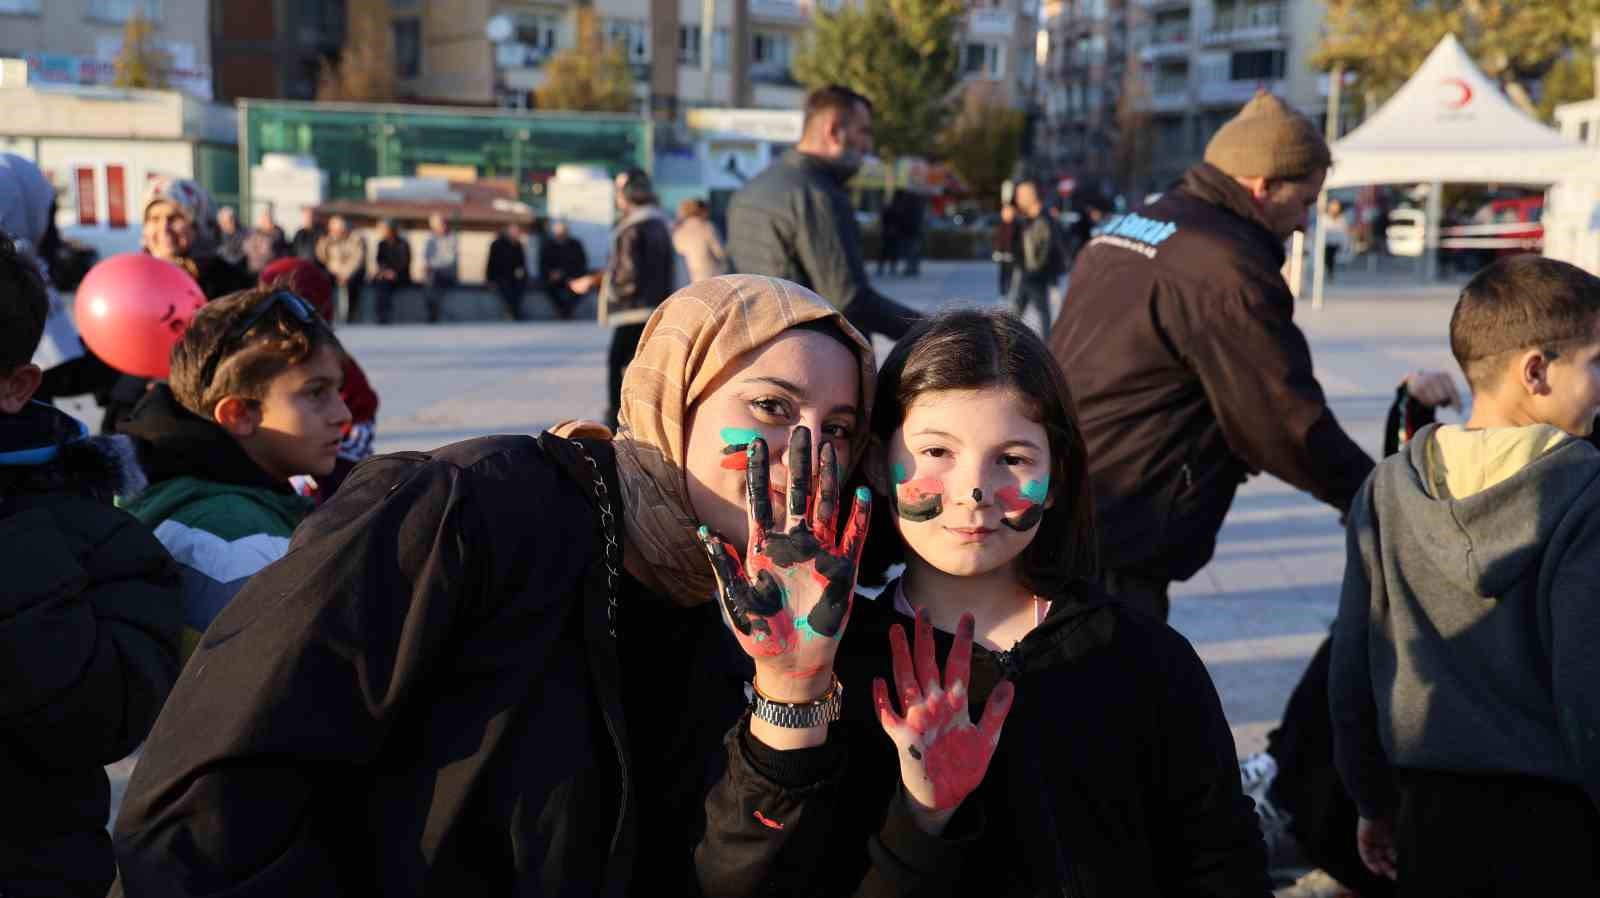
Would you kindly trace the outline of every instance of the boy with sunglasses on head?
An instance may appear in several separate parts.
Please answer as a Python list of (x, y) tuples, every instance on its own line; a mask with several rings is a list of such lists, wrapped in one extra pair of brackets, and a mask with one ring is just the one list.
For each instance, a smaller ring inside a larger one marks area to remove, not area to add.
[(205, 629), (249, 576), (285, 554), (293, 530), (314, 506), (293, 490), (289, 479), (298, 475), (326, 476), (334, 469), (350, 411), (341, 397), (343, 350), (331, 331), (306, 300), (289, 291), (264, 286), (215, 300), (198, 313), (172, 354), (169, 382), (155, 385), (120, 428), (135, 439), (150, 487), (126, 501), (125, 507), (151, 528), (184, 570), (185, 652), (191, 652)]

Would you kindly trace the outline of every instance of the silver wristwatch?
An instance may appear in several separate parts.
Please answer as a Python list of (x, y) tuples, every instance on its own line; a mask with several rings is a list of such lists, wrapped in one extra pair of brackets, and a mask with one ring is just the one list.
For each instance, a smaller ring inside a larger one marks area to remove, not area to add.
[(842, 707), (842, 684), (835, 675), (827, 692), (815, 701), (800, 703), (786, 703), (769, 700), (760, 694), (752, 683), (746, 683), (745, 690), (751, 712), (755, 716), (777, 727), (789, 729), (801, 729), (815, 727), (840, 719)]

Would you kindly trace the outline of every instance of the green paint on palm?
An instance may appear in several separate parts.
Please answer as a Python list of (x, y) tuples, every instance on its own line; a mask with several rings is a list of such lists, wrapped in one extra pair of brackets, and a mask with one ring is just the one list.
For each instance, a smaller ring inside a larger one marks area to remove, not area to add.
[(1038, 504), (1043, 504), (1048, 494), (1048, 476), (1043, 480), (1029, 480), (1020, 491), (1021, 495)]
[(795, 629), (807, 641), (819, 638), (823, 638), (823, 634), (818, 633), (812, 626), (809, 621), (809, 616), (795, 621)]
[(896, 485), (907, 482), (909, 477), (904, 465), (897, 463), (892, 466), (892, 475)]
[(720, 436), (727, 445), (746, 445), (761, 437), (761, 432), (755, 429), (727, 427), (720, 430)]

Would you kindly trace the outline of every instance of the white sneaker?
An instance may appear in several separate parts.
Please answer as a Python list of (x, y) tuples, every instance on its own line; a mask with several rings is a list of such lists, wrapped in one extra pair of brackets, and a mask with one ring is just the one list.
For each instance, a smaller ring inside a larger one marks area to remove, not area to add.
[(1278, 869), (1294, 865), (1301, 860), (1301, 848), (1289, 829), (1293, 816), (1276, 806), (1269, 798), (1269, 791), (1278, 771), (1276, 760), (1267, 752), (1259, 752), (1239, 762), (1242, 791), (1254, 803), (1267, 851), (1269, 869)]
[[(1278, 766), (1274, 758), (1268, 753), (1263, 751), (1254, 754), (1238, 762), (1243, 792), (1259, 802), (1263, 799), (1265, 792), (1277, 775)], [(1262, 797), (1257, 797), (1258, 791)]]

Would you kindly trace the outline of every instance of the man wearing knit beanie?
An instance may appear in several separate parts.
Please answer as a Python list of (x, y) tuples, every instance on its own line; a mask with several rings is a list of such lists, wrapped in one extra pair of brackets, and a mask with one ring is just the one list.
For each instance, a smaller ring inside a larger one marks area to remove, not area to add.
[[(1049, 340), (1076, 400), (1090, 461), (1102, 547), (1102, 587), (1128, 605), (1165, 620), (1168, 584), (1192, 577), (1211, 559), (1222, 523), (1240, 482), (1264, 470), (1344, 512), (1375, 464), (1338, 424), (1313, 373), (1308, 342), (1293, 321), (1294, 299), (1280, 272), (1286, 256), (1284, 242), (1303, 225), (1331, 165), (1330, 149), (1314, 125), (1275, 96), (1262, 92), (1220, 129), (1179, 185), (1148, 207), (1104, 222), (1075, 262), (1067, 297)], [(1358, 863), (1351, 837), (1332, 860), (1313, 859), (1366, 896), (1390, 893)], [(1416, 372), (1404, 384), (1417, 400), (1441, 405), (1456, 395), (1447, 374)], [(1319, 712), (1326, 732), (1326, 701)]]

